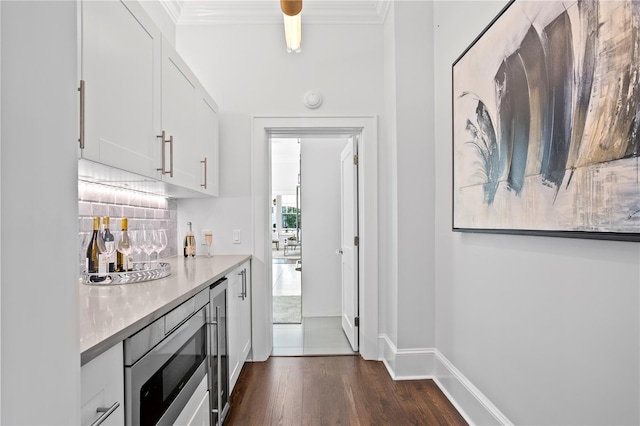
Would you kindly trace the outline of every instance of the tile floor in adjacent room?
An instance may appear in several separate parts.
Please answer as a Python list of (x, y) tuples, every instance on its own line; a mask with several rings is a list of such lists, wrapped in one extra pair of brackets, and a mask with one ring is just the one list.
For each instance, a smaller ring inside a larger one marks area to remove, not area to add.
[[(354, 354), (341, 326), (341, 317), (302, 317), (302, 324), (273, 324), (273, 356), (331, 355)], [(295, 270), (295, 263), (273, 263), (273, 296), (290, 296), (301, 295), (301, 273)]]
[(301, 324), (273, 324), (273, 356), (331, 355), (345, 355), (354, 353), (342, 329), (340, 317), (303, 317)]

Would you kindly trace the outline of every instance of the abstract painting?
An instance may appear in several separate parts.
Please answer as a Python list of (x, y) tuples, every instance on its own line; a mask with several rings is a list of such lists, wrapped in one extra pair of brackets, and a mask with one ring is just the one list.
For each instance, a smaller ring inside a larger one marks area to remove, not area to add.
[(606, 1), (512, 1), (453, 64), (453, 231), (513, 233), (640, 241), (640, 2), (628, 0)]

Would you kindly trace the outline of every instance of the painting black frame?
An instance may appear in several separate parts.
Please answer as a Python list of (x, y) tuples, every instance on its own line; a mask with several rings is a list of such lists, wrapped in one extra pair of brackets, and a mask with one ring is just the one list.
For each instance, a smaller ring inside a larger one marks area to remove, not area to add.
[[(611, 240), (628, 241), (640, 241), (640, 196), (636, 196), (640, 193), (640, 188), (636, 180), (636, 185), (631, 184), (627, 185), (633, 195), (630, 199), (627, 207), (631, 213), (628, 218), (631, 223), (620, 225), (623, 227), (627, 227), (631, 229), (630, 233), (628, 229), (607, 229), (606, 226), (599, 225), (595, 227), (597, 229), (590, 229), (590, 226), (586, 226), (584, 229), (580, 229), (581, 224), (576, 224), (575, 230), (568, 226), (566, 227), (533, 227), (519, 226), (515, 227), (509, 226), (495, 226), (495, 223), (488, 226), (474, 224), (470, 226), (462, 220), (456, 220), (461, 207), (460, 204), (462, 200), (458, 199), (456, 191), (462, 192), (467, 188), (459, 186), (457, 172), (460, 174), (456, 168), (456, 164), (461, 164), (464, 166), (469, 166), (469, 160), (464, 161), (460, 161), (460, 146), (469, 144), (471, 148), (475, 148), (476, 153), (480, 153), (479, 145), (468, 141), (461, 141), (461, 133), (456, 126), (460, 126), (460, 119), (469, 118), (461, 114), (457, 109), (457, 100), (459, 101), (462, 97), (467, 96), (471, 93), (457, 87), (458, 79), (456, 66), (460, 67), (460, 63), (473, 52), (474, 49), (478, 49), (478, 45), (485, 39), (490, 32), (494, 31), (493, 38), (508, 39), (515, 42), (518, 47), (510, 52), (506, 49), (502, 52), (505, 56), (502, 60), (504, 61), (500, 70), (507, 68), (504, 65), (510, 57), (517, 55), (522, 57), (522, 51), (525, 41), (533, 29), (536, 30), (533, 32), (539, 31), (540, 28), (534, 29), (534, 21), (531, 21), (531, 28), (523, 32), (527, 35), (521, 39), (519, 35), (510, 34), (511, 29), (504, 31), (504, 28), (495, 28), (500, 25), (500, 21), (506, 19), (505, 14), (512, 13), (513, 9), (521, 3), (528, 3), (526, 2), (520, 2), (516, 0), (512, 0), (507, 4), (489, 24), (476, 38), (454, 62), (452, 66), (452, 137), (453, 141), (452, 146), (452, 224), (452, 231), (463, 232), (490, 233), (505, 234), (512, 234), (559, 237), (582, 238)], [(578, 2), (573, 3), (573, 7), (578, 8), (573, 10), (573, 15), (562, 16), (562, 19), (570, 23), (570, 17), (575, 19), (576, 15), (580, 18), (581, 28), (585, 28), (588, 30), (593, 23), (599, 21), (591, 19), (594, 13), (593, 10), (589, 10), (589, 7), (593, 2), (585, 8), (585, 5), (578, 6)], [(565, 168), (564, 170), (560, 170), (560, 174), (562, 174), (562, 179), (557, 179), (555, 192), (556, 198), (559, 193), (570, 186), (571, 179), (574, 173), (578, 174), (582, 170), (578, 160), (574, 159), (575, 162), (572, 168)], [(638, 168), (640, 167), (638, 154), (640, 143), (640, 141), (634, 143), (636, 148), (632, 147), (631, 154), (619, 160), (625, 160), (625, 164), (632, 164), (631, 168), (635, 168), (636, 175), (638, 175)], [(576, 205), (580, 204), (585, 200), (590, 201), (595, 195), (591, 193), (586, 194), (575, 189), (572, 199), (574, 210), (576, 210)], [(628, 1), (628, 5), (631, 10), (630, 18), (629, 20), (634, 29), (638, 29), (640, 26), (640, 12), (634, 9), (634, 4)], [(492, 84), (499, 80), (501, 81), (495, 86), (501, 86), (496, 92), (504, 94), (506, 91), (507, 83), (505, 83), (506, 79), (498, 79), (498, 73), (495, 74), (490, 76), (495, 78)], [(478, 117), (483, 116), (491, 116), (488, 112), (489, 108), (480, 108), (479, 105), (483, 102), (478, 102), (475, 112)], [(517, 190), (521, 190), (524, 181), (520, 181), (520, 187), (515, 190), (512, 188), (507, 188), (508, 191), (516, 195), (506, 195), (512, 199), (513, 199), (521, 194)], [(638, 101), (640, 94), (640, 84), (636, 81), (634, 87), (634, 95), (633, 100)], [(501, 136), (506, 134), (513, 135), (514, 131), (512, 128), (505, 132), (504, 126), (498, 129), (495, 133)], [(494, 182), (496, 188), (503, 186), (508, 186), (512, 183), (496, 178)], [(473, 131), (468, 133), (475, 135), (481, 133), (483, 126), (478, 124), (474, 127), (472, 122), (471, 127)], [(588, 164), (588, 166), (584, 169), (593, 168), (602, 168), (604, 163), (593, 162)], [(477, 182), (472, 185), (469, 185), (469, 187), (475, 186), (476, 193), (481, 190), (479, 188), (481, 184), (484, 188), (489, 180), (488, 178), (485, 183)], [(580, 42), (577, 44), (573, 44), (574, 40), (573, 38), (569, 38), (570, 42), (565, 42), (569, 49), (573, 49), (577, 46), (581, 46)], [(584, 101), (586, 98), (580, 98), (577, 102), (574, 98), (572, 101), (575, 105), (565, 104), (573, 108), (577, 109), (576, 105), (583, 105), (580, 101)], [(582, 52), (577, 52), (582, 54), (582, 63), (579, 65), (584, 65), (590, 59), (589, 55)], [(533, 92), (531, 89), (531, 77), (527, 73), (527, 83), (530, 97)], [(567, 68), (567, 73), (574, 73), (575, 64), (571, 63)], [(583, 91), (577, 90), (576, 91), (575, 97), (579, 97), (581, 93), (586, 92), (583, 87), (577, 87)], [(569, 145), (569, 140), (574, 137), (572, 133), (566, 135), (567, 145)], [(484, 169), (486, 178), (491, 174), (487, 171), (492, 167), (487, 167)], [(536, 176), (530, 175), (526, 175), (523, 170), (522, 175), (526, 178), (536, 178)], [(541, 182), (547, 186), (551, 186), (550, 182), (545, 182), (544, 178), (540, 178)], [(640, 56), (640, 52), (636, 49), (633, 53), (636, 57)], [(599, 4), (595, 9), (595, 14), (600, 13)], [(547, 31), (551, 24), (546, 27), (541, 27), (543, 32)], [(607, 173), (616, 176), (614, 168), (612, 171), (608, 171)], [(487, 203), (487, 195), (485, 190), (484, 192), (484, 202)], [(548, 76), (552, 72), (549, 72), (550, 65), (546, 64)], [(571, 121), (569, 129), (573, 132), (573, 121)], [(554, 176), (559, 176), (558, 171), (556, 175), (550, 174), (549, 175), (552, 181)], [(513, 154), (513, 148), (503, 150), (503, 152), (509, 151)], [(546, 5), (540, 7), (547, 7), (548, 3), (546, 2), (536, 2)], [(550, 22), (554, 24), (560, 19), (556, 18)], [(556, 216), (548, 216), (553, 220), (558, 220)], [(589, 36), (584, 36), (584, 39), (590, 42)], [(585, 162), (574, 152), (575, 157)], [(527, 133), (527, 137), (531, 140), (531, 133)], [(477, 205), (472, 205), (471, 210), (477, 208)], [(544, 34), (548, 39), (543, 41), (549, 42), (548, 34)], [(520, 61), (526, 64), (526, 61), (520, 57)], [(548, 190), (541, 187), (540, 191), (543, 192)], [(572, 114), (571, 119), (573, 120), (577, 114)], [(585, 157), (590, 161), (595, 161), (590, 157)], [(593, 57), (598, 53), (594, 51), (595, 52), (591, 52)], [(513, 122), (513, 120), (502, 120), (505, 122)], [(538, 11), (540, 15), (544, 15), (543, 11)], [(545, 111), (548, 109), (539, 108), (540, 111)], [(594, 94), (590, 91), (588, 92), (589, 96)], [(557, 201), (554, 197), (552, 205)], [(635, 112), (639, 118), (640, 114), (636, 111)], [(594, 117), (590, 117), (591, 121), (594, 121)], [(607, 164), (614, 164), (610, 160)], [(472, 102), (473, 104), (477, 99), (482, 99), (479, 97)], [(567, 115), (574, 113), (571, 110)], [(574, 80), (574, 85), (579, 86)], [(593, 91), (593, 86), (588, 89)], [(494, 110), (494, 115), (499, 116)], [(553, 13), (549, 13), (549, 16), (553, 16)], [(584, 34), (590, 34), (587, 30)], [(529, 103), (532, 103), (531, 99), (529, 97)], [(482, 158), (488, 157), (488, 155), (482, 156)], [(523, 33), (522, 27), (519, 32)], [(564, 24), (565, 29), (569, 27)], [(467, 121), (467, 126), (469, 125), (470, 121)], [(505, 33), (498, 33), (502, 30)], [(494, 121), (498, 122), (501, 121), (497, 119)], [(562, 28), (562, 24), (557, 26)], [(583, 121), (587, 120), (583, 117), (582, 117)], [(487, 121), (491, 124), (491, 119)], [(491, 126), (494, 130), (495, 130), (495, 126)], [(591, 169), (589, 173), (594, 173)], [(465, 128), (468, 132), (469, 127)], [(577, 150), (574, 148), (575, 151), (579, 151), (579, 147)], [(503, 102), (504, 102), (504, 99), (499, 99)], [(482, 46), (487, 50), (486, 46)], [(638, 123), (638, 127), (640, 127), (640, 123)], [(582, 137), (578, 140), (582, 141)], [(632, 145), (630, 141), (628, 145)], [(571, 149), (567, 148), (567, 152)], [(504, 169), (502, 175), (504, 177)], [(540, 152), (543, 151), (541, 147)], [(507, 204), (507, 211), (509, 207)], [(594, 2), (597, 4), (600, 2)], [(575, 56), (579, 56), (577, 53)], [(600, 119), (598, 116), (596, 119)], [(573, 214), (576, 215), (575, 211)], [(516, 183), (516, 188), (518, 183)], [(475, 197), (477, 198), (477, 193)]]

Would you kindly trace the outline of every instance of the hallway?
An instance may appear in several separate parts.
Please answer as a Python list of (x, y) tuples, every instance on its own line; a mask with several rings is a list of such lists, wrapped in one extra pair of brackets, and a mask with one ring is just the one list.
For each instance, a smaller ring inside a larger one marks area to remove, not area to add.
[(239, 378), (231, 398), (231, 410), (225, 424), (229, 426), (302, 425), (419, 425), (467, 425), (465, 421), (432, 380), (393, 381), (382, 363), (377, 361), (366, 361), (358, 356), (334, 356), (330, 357), (273, 357), (264, 362), (246, 364)]

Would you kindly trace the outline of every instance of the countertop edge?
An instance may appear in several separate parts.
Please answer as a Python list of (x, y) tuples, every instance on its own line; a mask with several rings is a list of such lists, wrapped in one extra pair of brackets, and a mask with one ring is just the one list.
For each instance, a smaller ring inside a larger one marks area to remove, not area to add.
[(143, 317), (81, 352), (80, 356), (81, 360), (81, 366), (86, 364), (94, 359), (115, 345), (136, 333), (146, 326), (170, 311), (188, 299), (206, 288), (218, 280), (226, 276), (230, 272), (237, 267), (248, 260), (252, 260), (252, 255), (238, 255), (243, 257), (235, 263), (205, 281), (182, 294), (151, 313)]

